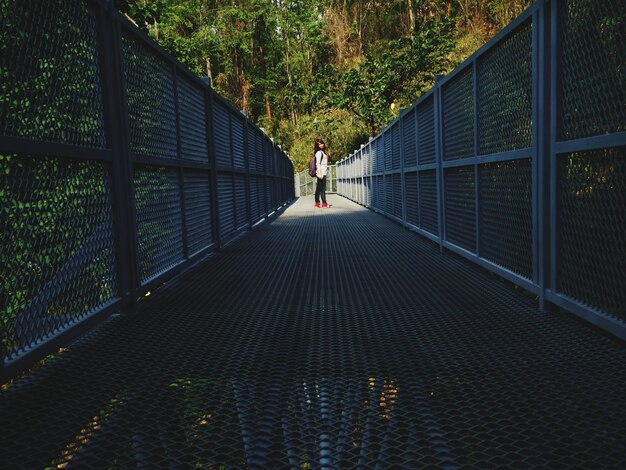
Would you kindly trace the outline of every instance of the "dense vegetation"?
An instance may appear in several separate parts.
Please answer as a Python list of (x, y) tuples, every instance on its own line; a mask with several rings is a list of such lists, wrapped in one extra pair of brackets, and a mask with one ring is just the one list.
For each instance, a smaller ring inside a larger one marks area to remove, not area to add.
[(390, 122), (403, 107), (407, 107), (432, 85), (435, 74), (448, 72), (530, 4), (529, 0), (117, 0), (118, 9), (200, 76), (210, 76), (215, 88), (247, 113), (249, 117), (276, 139), (292, 155), (297, 169), (303, 169), (310, 153), (313, 139), (319, 135), (328, 142), (332, 158), (340, 158)]

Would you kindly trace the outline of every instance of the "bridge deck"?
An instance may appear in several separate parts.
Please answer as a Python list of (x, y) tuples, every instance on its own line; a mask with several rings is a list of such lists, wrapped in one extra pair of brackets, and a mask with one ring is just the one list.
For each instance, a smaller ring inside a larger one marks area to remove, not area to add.
[(71, 346), (63, 354), (4, 392), (0, 401), (0, 466), (4, 468), (121, 468), (151, 466), (158, 468), (310, 468), (441, 467), (446, 468), (623, 467), (626, 462), (626, 347), (568, 316), (538, 313), (534, 299), (394, 223), (339, 197), (331, 197), (332, 209), (313, 209), (310, 198), (300, 199), (272, 223), (261, 226), (141, 303), (139, 315), (115, 318)]

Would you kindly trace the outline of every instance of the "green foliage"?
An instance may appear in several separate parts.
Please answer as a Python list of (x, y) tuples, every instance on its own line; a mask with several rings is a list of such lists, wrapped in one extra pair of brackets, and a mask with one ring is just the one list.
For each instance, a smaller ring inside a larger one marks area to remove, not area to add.
[(413, 40), (405, 37), (397, 39), (381, 41), (371, 52), (366, 55), (364, 63), (341, 74), (339, 98), (335, 103), (341, 107), (352, 111), (368, 125), (369, 132), (372, 136), (395, 118), (400, 108), (407, 107), (432, 85), (435, 75), (445, 70), (448, 64), (447, 56), (452, 48), (452, 21), (427, 21)]
[[(345, 154), (378, 132), (433, 84), (435, 75), (446, 72), (465, 58), (529, 4), (531, 0), (491, 0), (471, 1), (433, 0), (348, 0), (340, 2), (323, 0), (116, 0), (117, 7), (197, 74), (211, 77), (215, 88), (243, 110), (281, 144), (293, 158), (297, 170), (304, 169), (314, 137), (324, 137), (335, 157)], [(328, 115), (341, 119), (336, 123), (328, 123)]]
[(107, 209), (111, 204), (108, 172), (105, 166), (99, 163), (0, 154), (0, 193), (3, 203), (1, 216), (3, 235), (0, 251), (0, 287), (3, 294), (0, 327), (2, 334), (1, 349), (9, 356), (22, 346), (28, 332), (21, 331), (17, 321), (28, 312), (28, 319), (37, 318), (38, 327), (45, 331), (55, 324), (54, 318), (65, 320), (84, 314), (112, 299), (117, 290), (114, 268), (112, 221)]
[(335, 162), (350, 152), (362, 142), (367, 141), (368, 135), (366, 126), (352, 113), (346, 110), (331, 108), (317, 110), (314, 114), (308, 114), (301, 116), (297, 125), (289, 121), (282, 121), (278, 127), (267, 129), (279, 138), (290, 150), (295, 168), (304, 169), (313, 154), (313, 141), (321, 135), (327, 145), (330, 161)]
[[(101, 85), (98, 73), (98, 56), (96, 47), (95, 16), (90, 14), (85, 4), (78, 2), (68, 5), (59, 0), (50, 1), (45, 12), (39, 11), (31, 4), (28, 9), (20, 1), (12, 0), (0, 4), (1, 15), (0, 20), (0, 133), (6, 135), (47, 140), (93, 147), (104, 147), (104, 136), (103, 113), (100, 92)], [(43, 18), (32, 18), (44, 14)]]

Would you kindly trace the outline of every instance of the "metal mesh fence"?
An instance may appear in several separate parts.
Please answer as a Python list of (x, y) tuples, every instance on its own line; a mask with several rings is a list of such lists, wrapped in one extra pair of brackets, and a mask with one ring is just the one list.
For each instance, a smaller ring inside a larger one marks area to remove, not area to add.
[(381, 172), (385, 171), (385, 159), (386, 151), (384, 143), (385, 139), (382, 136), (375, 140), (377, 152), (376, 155), (376, 172)]
[[(244, 141), (244, 123), (243, 118), (233, 116), (231, 120), (232, 141), (233, 153), (233, 166), (236, 168), (245, 168)], [(271, 160), (276, 161), (276, 157)], [(275, 169), (271, 171), (274, 173)]]
[(446, 233), (446, 239), (468, 250), (472, 251), (476, 251), (476, 239), (475, 192), (474, 167), (461, 167), (445, 170), (445, 187), (446, 207), (445, 211)]
[(407, 173), (405, 176), (405, 187), (406, 209), (406, 214), (407, 222), (418, 227), (419, 223), (419, 212), (418, 189), (418, 173)]
[(623, 285), (626, 278), (626, 223), (626, 147), (585, 152), (578, 152), (559, 156), (560, 216), (558, 222), (560, 245), (558, 273), (559, 287), (563, 292), (577, 300), (602, 309), (613, 316), (626, 321), (626, 290)]
[(532, 143), (532, 30), (532, 21), (501, 43), (478, 61), (478, 106), (479, 154), (488, 154), (530, 147)]
[(393, 180), (396, 175), (387, 175), (382, 178), (384, 182), (384, 202), (383, 209), (386, 213), (390, 215), (394, 215), (394, 206), (393, 195), (394, 197), (393, 188)]
[(173, 72), (172, 67), (162, 59), (153, 54), (149, 47), (125, 33), (122, 37), (124, 71), (130, 132), (130, 149), (136, 154), (156, 157), (177, 158), (176, 114), (175, 109)]
[(479, 168), (479, 186), (481, 243), (480, 248), (482, 256), (502, 266), (527, 278), (532, 278), (532, 163), (529, 159), (487, 164)]
[(393, 214), (395, 217), (402, 218), (403, 214), (402, 181), (402, 174), (394, 174), (392, 178), (393, 191), (392, 195), (393, 199)]
[(400, 123), (398, 120), (391, 130), (392, 146), (392, 166), (393, 170), (399, 170), (401, 166), (401, 140)]
[(264, 165), (265, 159), (263, 147), (264, 137), (260, 134), (256, 134), (255, 151), (257, 157), (256, 162), (257, 163), (256, 168), (257, 171), (264, 171)]
[(474, 112), (473, 81), (472, 66), (463, 71), (442, 88), (443, 100), (443, 122), (444, 144), (444, 160), (450, 160), (471, 157), (474, 153)]
[(227, 167), (231, 166), (232, 160), (231, 150), (230, 119), (228, 110), (224, 104), (216, 100), (213, 104), (213, 121), (215, 145), (215, 156), (217, 165), (221, 167)]
[(433, 234), (439, 234), (438, 221), (439, 214), (438, 205), (437, 187), (436, 176), (436, 172), (434, 171), (424, 171), (419, 173), (419, 205), (420, 227)]
[(268, 206), (266, 196), (266, 181), (264, 177), (258, 177), (258, 201), (260, 210), (262, 214), (266, 214)]
[(559, 102), (561, 102), (559, 138), (564, 139), (573, 139), (626, 130), (626, 74), (624, 64), (626, 53), (626, 19), (624, 15), (624, 3), (620, 0), (605, 0), (598, 2), (575, 0), (568, 0), (563, 3), (559, 20), (560, 41), (561, 89)]
[[(309, 175), (307, 169), (295, 175), (295, 183), (298, 187), (298, 195), (301, 197), (314, 195), (316, 190), (316, 178)], [(327, 176), (326, 189), (326, 193), (334, 193), (338, 192), (338, 182), (337, 169), (336, 165), (329, 165)]]
[(82, 162), (57, 158), (44, 158), (37, 156), (0, 154), (0, 181), (2, 240), (0, 248), (0, 281), (2, 291), (0, 325), (2, 342), (0, 351), (4, 357), (11, 359), (43, 338), (76, 321), (116, 297), (118, 290), (117, 285), (111, 192), (110, 165), (98, 162)]
[(95, 14), (87, 3), (79, 0), (51, 0), (46, 2), (9, 0), (0, 0), (0, 135), (19, 137), (90, 147), (103, 148), (107, 143), (105, 137), (98, 48), (96, 42), (97, 36)]
[[(220, 136), (209, 113), (213, 102), (226, 103), (126, 20), (105, 0), (0, 1), (0, 220), (3, 228), (0, 292), (0, 374), (3, 379), (12, 377), (114, 312), (133, 307), (137, 296), (166, 281), (221, 241), (219, 233), (231, 233), (232, 226), (221, 228), (216, 214), (228, 211), (230, 203), (236, 228), (244, 230), (250, 223), (248, 200), (257, 200), (257, 210), (267, 214), (294, 196), (290, 182), (293, 167), (287, 155), (232, 107), (223, 105), (229, 127), (223, 143), (207, 132)], [(225, 211), (220, 211), (215, 195), (215, 154), (229, 156), (220, 170), (237, 174)], [(248, 186), (249, 170), (263, 172)], [(243, 145), (247, 129), (255, 143)]]
[(378, 146), (383, 148), (384, 156), (382, 161), (381, 170), (387, 172), (391, 171), (393, 168), (393, 133), (391, 129), (387, 133), (383, 134), (382, 143), (383, 144)]
[(417, 165), (417, 139), (416, 116), (415, 110), (412, 110), (402, 118), (403, 131), (402, 136), (403, 136), (404, 152), (403, 156), (404, 160), (404, 167), (409, 167)]
[(434, 105), (432, 95), (422, 103), (416, 110), (418, 122), (418, 156), (419, 164), (425, 164), (434, 163), (436, 159), (434, 109)]
[(259, 202), (258, 193), (259, 189), (258, 177), (252, 176), (250, 179), (250, 201), (251, 219), (254, 223), (259, 219), (262, 213)]
[(142, 281), (145, 281), (166, 270), (181, 261), (183, 257), (182, 221), (179, 179), (176, 171), (161, 167), (144, 167), (135, 169), (134, 180), (135, 203), (137, 222), (137, 232), (139, 244), (139, 262)]
[[(418, 232), (538, 296), (541, 310), (552, 303), (626, 340), (624, 281), (626, 274), (624, 200), (626, 129), (626, 19), (622, 2), (614, 0), (599, 3), (588, 0), (565, 0), (561, 2), (536, 1), (530, 8), (447, 77), (438, 77), (434, 87), (389, 125), (362, 150), (376, 155), (372, 178), (372, 206), (389, 217), (418, 228)], [(398, 170), (394, 144), (398, 125), (403, 126), (401, 166)], [(340, 162), (342, 174), (349, 175), (359, 161), (354, 153)], [(367, 171), (363, 180), (352, 181), (344, 195), (352, 199), (371, 174)], [(405, 185), (403, 194), (398, 198), (394, 184), (398, 173)], [(418, 123), (416, 136), (411, 124), (414, 114)], [(417, 166), (414, 150), (417, 139)]]
[(178, 101), (180, 136), (180, 143), (182, 158), (204, 162), (208, 162), (208, 156), (206, 127), (205, 103), (203, 91), (180, 76), (177, 82)]
[[(224, 238), (225, 237), (235, 230), (235, 207), (233, 181), (233, 174), (218, 174), (218, 190), (219, 212), (220, 235)], [(265, 189), (262, 185), (260, 192), (265, 196)]]
[[(246, 180), (244, 175), (234, 175), (234, 188), (235, 198), (236, 220), (236, 226), (238, 230), (245, 227), (248, 221), (246, 190)], [(274, 207), (277, 198), (274, 195), (271, 204)], [(275, 194), (276, 190), (272, 190), (273, 194)]]
[(253, 128), (249, 127), (248, 129), (247, 140), (248, 162), (249, 169), (256, 170), (258, 156), (256, 150), (257, 131)]
[(188, 249), (190, 254), (197, 252), (213, 243), (210, 191), (210, 184), (209, 175), (205, 173), (187, 171), (184, 176), (185, 193), (184, 196), (185, 200), (186, 222), (188, 242)]

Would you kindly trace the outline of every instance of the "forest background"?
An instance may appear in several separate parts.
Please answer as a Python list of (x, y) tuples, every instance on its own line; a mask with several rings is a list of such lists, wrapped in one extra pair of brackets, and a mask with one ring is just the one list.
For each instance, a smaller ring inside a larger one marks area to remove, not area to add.
[(297, 172), (304, 169), (312, 153), (314, 139), (319, 136), (326, 141), (332, 162), (340, 159), (378, 133), (398, 115), (401, 109), (409, 106), (434, 84), (434, 75), (447, 73), (464, 60), (532, 3), (532, 0), (116, 0), (117, 8), (198, 76), (210, 78), (214, 88), (240, 109), (290, 154)]

